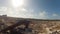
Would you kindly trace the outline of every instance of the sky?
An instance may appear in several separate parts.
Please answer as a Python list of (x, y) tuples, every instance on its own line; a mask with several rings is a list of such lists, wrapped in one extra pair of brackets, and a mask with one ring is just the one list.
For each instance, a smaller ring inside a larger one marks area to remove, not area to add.
[(42, 19), (60, 19), (60, 0), (0, 0), (0, 15), (5, 15), (13, 17), (17, 17), (24, 18), (29, 18)]

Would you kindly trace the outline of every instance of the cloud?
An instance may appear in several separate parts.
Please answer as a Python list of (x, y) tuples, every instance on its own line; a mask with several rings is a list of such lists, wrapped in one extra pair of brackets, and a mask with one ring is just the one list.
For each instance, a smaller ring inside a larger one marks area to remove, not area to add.
[(6, 14), (7, 7), (0, 7), (0, 15)]
[(43, 11), (38, 14), (42, 17), (45, 17), (46, 13), (47, 12)]
[(33, 18), (34, 17), (33, 14), (33, 10), (29, 9), (28, 11), (26, 8), (22, 8), (16, 9), (8, 8), (6, 12), (8, 13), (6, 13), (8, 17), (9, 16), (16, 17), (28, 18)]
[[(8, 16), (15, 17), (28, 18), (33, 18), (42, 19), (46, 19), (47, 15), (47, 12), (45, 11), (41, 11), (37, 14), (34, 14), (34, 10), (32, 9), (20, 8), (12, 9), (14, 8), (6, 7), (1, 7), (0, 10), (0, 16), (2, 13), (2, 15), (6, 14)], [(36, 17), (36, 15), (37, 15), (37, 16)]]
[(60, 15), (55, 13), (52, 14), (52, 19), (60, 19)]
[(48, 15), (46, 11), (40, 11), (38, 16), (39, 16), (40, 19), (46, 19)]
[[(0, 4), (1, 6), (0, 6), (0, 15), (5, 15), (6, 14), (7, 16), (11, 16), (11, 17), (22, 17), (22, 18), (46, 18), (47, 15), (45, 11), (40, 11), (38, 14), (37, 13), (35, 13), (35, 11), (32, 9), (29, 8), (28, 9), (26, 7), (24, 7), (25, 5), (24, 6), (21, 6), (17, 8), (14, 8), (12, 7), (11, 3), (10, 3), (11, 1), (10, 0), (7, 1), (7, 0), (5, 0), (2, 2), (2, 0), (1, 1), (2, 3)], [(4, 3), (3, 2), (4, 2)], [(34, 14), (35, 13), (35, 14)]]
[(52, 16), (58, 16), (58, 14), (54, 14), (56, 13), (52, 14)]
[(6, 11), (8, 9), (5, 7), (0, 7), (0, 11)]

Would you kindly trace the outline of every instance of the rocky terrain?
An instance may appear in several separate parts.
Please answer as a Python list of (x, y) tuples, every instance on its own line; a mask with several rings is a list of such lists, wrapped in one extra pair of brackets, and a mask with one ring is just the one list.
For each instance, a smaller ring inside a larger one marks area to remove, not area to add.
[[(60, 20), (55, 20), (43, 19), (35, 19), (23, 18), (18, 18), (12, 17), (8, 17), (5, 15), (2, 16), (0, 16), (0, 30), (5, 28), (14, 24), (19, 20), (30, 20), (31, 21), (29, 25), (29, 28), (32, 28), (32, 33), (37, 34), (48, 34), (57, 33), (54, 31), (58, 31), (56, 32), (60, 34)], [(2, 27), (2, 25), (3, 25), (3, 26)]]

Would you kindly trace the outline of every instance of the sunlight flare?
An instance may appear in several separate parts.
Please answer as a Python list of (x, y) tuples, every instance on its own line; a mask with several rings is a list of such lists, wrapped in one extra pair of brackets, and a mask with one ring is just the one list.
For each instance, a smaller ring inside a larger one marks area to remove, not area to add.
[(23, 5), (24, 4), (24, 0), (12, 0), (12, 3), (13, 7), (18, 7)]

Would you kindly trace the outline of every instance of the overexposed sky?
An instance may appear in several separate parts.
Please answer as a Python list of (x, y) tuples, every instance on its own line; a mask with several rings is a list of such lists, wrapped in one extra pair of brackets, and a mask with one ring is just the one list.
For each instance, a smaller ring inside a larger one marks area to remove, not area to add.
[(48, 0), (50, 1), (46, 0), (0, 0), (0, 15), (5, 15), (13, 17), (17, 17), (26, 18), (30, 18), (43, 19), (60, 19), (60, 4), (59, 0)]

